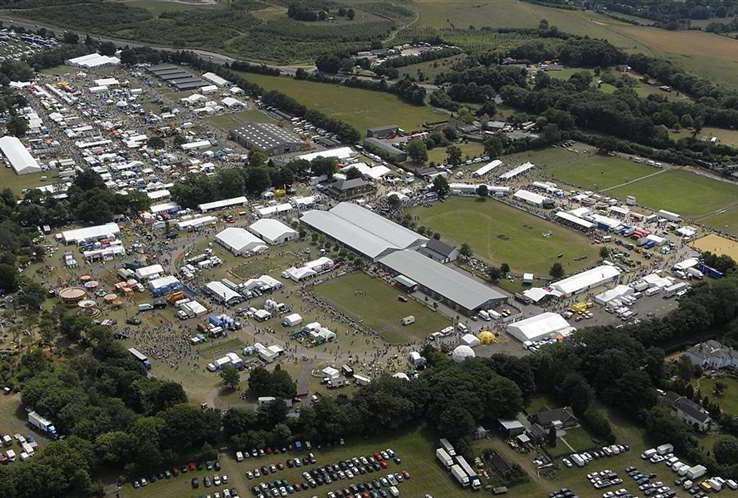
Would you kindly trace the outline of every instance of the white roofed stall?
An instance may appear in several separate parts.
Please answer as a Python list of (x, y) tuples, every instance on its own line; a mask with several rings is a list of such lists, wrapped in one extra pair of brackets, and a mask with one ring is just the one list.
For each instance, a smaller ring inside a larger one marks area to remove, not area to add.
[(298, 232), (280, 221), (275, 219), (267, 218), (262, 218), (249, 226), (250, 231), (271, 245), (281, 244), (298, 238)]
[(595, 225), (591, 222), (564, 211), (558, 211), (555, 216), (558, 220), (566, 224), (570, 224), (578, 228), (586, 231), (592, 229)]
[(232, 227), (228, 227), (216, 235), (216, 241), (234, 254), (241, 255), (251, 254), (263, 251), (266, 247), (264, 241), (246, 230), (242, 228)]
[(507, 332), (522, 342), (542, 340), (556, 336), (565, 336), (571, 334), (575, 329), (560, 314), (549, 312), (545, 312), (526, 319), (511, 323), (507, 327)]
[(8, 135), (0, 138), (0, 149), (8, 162), (17, 175), (22, 175), (41, 172), (42, 168), (24, 145), (17, 137)]
[(616, 267), (612, 265), (602, 265), (574, 275), (559, 281), (551, 285), (551, 288), (560, 292), (564, 295), (571, 295), (600, 286), (617, 278), (620, 274), (620, 270)]
[(115, 223), (108, 223), (106, 224), (70, 230), (61, 232), (64, 243), (69, 244), (73, 243), (78, 244), (84, 242), (117, 236), (120, 232), (119, 226)]
[(504, 163), (500, 160), (493, 160), (476, 170), (473, 174), (474, 177), (481, 177), (489, 173)]
[(532, 162), (527, 162), (523, 164), (516, 167), (509, 171), (498, 176), (499, 180), (509, 180), (514, 178), (534, 168), (535, 166)]
[(204, 213), (210, 211), (236, 206), (241, 206), (246, 205), (248, 201), (245, 196), (239, 196), (234, 198), (224, 199), (207, 203), (199, 204), (198, 207), (200, 211)]

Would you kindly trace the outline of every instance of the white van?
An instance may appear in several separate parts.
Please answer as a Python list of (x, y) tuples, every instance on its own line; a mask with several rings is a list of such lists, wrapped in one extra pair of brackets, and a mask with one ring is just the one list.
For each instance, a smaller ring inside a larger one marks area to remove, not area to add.
[(468, 328), (465, 324), (460, 322), (460, 323), (457, 324), (457, 330), (464, 333), (468, 332)]
[(138, 305), (138, 311), (140, 312), (149, 311), (154, 309), (153, 305), (149, 303), (145, 303)]

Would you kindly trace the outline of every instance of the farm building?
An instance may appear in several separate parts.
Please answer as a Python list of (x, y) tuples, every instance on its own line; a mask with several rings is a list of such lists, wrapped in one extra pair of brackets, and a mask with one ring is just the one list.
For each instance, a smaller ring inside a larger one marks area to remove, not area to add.
[(66, 62), (70, 65), (78, 67), (90, 68), (111, 65), (118, 65), (121, 60), (117, 57), (101, 55), (97, 53), (93, 53), (75, 58), (69, 59)]
[(738, 351), (730, 347), (726, 346), (715, 340), (709, 340), (702, 343), (697, 344), (686, 351), (684, 355), (693, 365), (707, 369), (738, 368)]
[(397, 135), (399, 130), (399, 126), (395, 125), (387, 125), (387, 126), (368, 128), (367, 131), (366, 136), (381, 139), (385, 139), (392, 138)]
[(566, 296), (573, 295), (602, 285), (617, 279), (620, 275), (620, 271), (617, 267), (610, 265), (602, 265), (564, 279), (552, 284), (551, 288)]
[(342, 244), (359, 253), (371, 259), (376, 260), (392, 251), (419, 247), (426, 243), (428, 239), (367, 209), (352, 203), (344, 202), (337, 205), (328, 211), (310, 210), (305, 212), (301, 218), (302, 222), (314, 229), (323, 233)]
[(419, 290), (431, 296), (464, 313), (471, 314), (480, 309), (487, 309), (507, 300), (508, 296), (479, 282), (471, 277), (450, 268), (416, 251), (410, 250), (393, 251), (379, 259), (379, 263), (395, 274), (401, 274), (418, 284)]
[(301, 155), (297, 157), (297, 159), (311, 161), (319, 157), (328, 158), (334, 158), (340, 161), (348, 159), (357, 153), (350, 147), (339, 147), (337, 148), (324, 150)]
[(375, 188), (373, 184), (361, 178), (355, 178), (353, 179), (340, 179), (333, 182), (329, 185), (326, 191), (330, 196), (338, 200), (343, 201), (354, 199), (364, 196), (370, 193), (374, 192)]
[(298, 239), (298, 232), (278, 220), (267, 218), (263, 218), (255, 222), (249, 226), (249, 231), (256, 235), (269, 244), (274, 245), (282, 244), (288, 241)]
[(272, 123), (249, 122), (231, 131), (231, 138), (248, 149), (256, 149), (271, 155), (276, 155), (290, 153), (299, 151), (303, 149), (304, 145), (301, 139), (295, 134)]
[(564, 225), (572, 227), (581, 230), (586, 231), (590, 231), (595, 225), (591, 222), (567, 212), (563, 211), (560, 211), (555, 214), (555, 219)]
[(391, 144), (375, 138), (367, 138), (364, 143), (365, 147), (378, 155), (388, 160), (396, 162), (404, 162), (407, 158), (407, 153)]
[(17, 175), (22, 175), (41, 172), (42, 168), (21, 141), (16, 137), (8, 135), (0, 138), (0, 150), (9, 164)]
[(459, 254), (459, 249), (456, 247), (436, 239), (430, 239), (425, 245), (417, 250), (422, 254), (442, 263), (448, 263), (456, 260)]
[(512, 323), (507, 326), (507, 332), (521, 342), (541, 340), (556, 336), (567, 335), (577, 329), (570, 326), (568, 322), (559, 314), (550, 312), (545, 312), (538, 315)]
[(140, 280), (149, 280), (157, 277), (164, 273), (164, 268), (159, 264), (155, 264), (136, 269), (135, 274), (136, 278)]
[(61, 235), (62, 239), (65, 244), (79, 244), (85, 242), (94, 241), (106, 238), (110, 238), (116, 236), (120, 233), (120, 227), (115, 223), (108, 223), (106, 224), (70, 230), (62, 232)]
[(215, 85), (221, 87), (229, 85), (229, 81), (221, 77), (214, 73), (210, 72), (206, 72), (201, 76), (206, 80)]
[(242, 228), (230, 227), (220, 232), (216, 236), (216, 241), (235, 255), (239, 256), (251, 254), (262, 251), (267, 248), (264, 241)]
[(180, 289), (182, 285), (178, 278), (169, 274), (168, 276), (163, 276), (149, 281), (149, 288), (153, 295), (156, 297), (164, 295)]

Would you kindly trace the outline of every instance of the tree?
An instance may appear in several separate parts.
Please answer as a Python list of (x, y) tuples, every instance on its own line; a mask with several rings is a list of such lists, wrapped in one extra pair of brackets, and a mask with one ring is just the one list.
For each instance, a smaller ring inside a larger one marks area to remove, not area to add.
[(20, 295), (19, 293), (18, 301), (21, 305), (26, 306), (32, 310), (39, 310), (46, 298), (46, 290), (41, 285), (34, 281), (28, 281), (22, 285)]
[(500, 271), (502, 272), (503, 276), (505, 276), (510, 273), (511, 270), (509, 264), (505, 263), (502, 263), (500, 266)]
[(220, 376), (223, 381), (230, 389), (235, 390), (238, 386), (240, 382), (240, 375), (238, 370), (232, 365), (227, 365), (220, 371)]
[(406, 151), (412, 162), (419, 164), (426, 162), (428, 158), (427, 147), (424, 141), (416, 139), (410, 141), (407, 145)]
[(115, 54), (116, 50), (115, 44), (112, 42), (103, 42), (98, 46), (98, 51), (101, 55), (112, 56)]
[(457, 441), (471, 434), (475, 427), (475, 420), (468, 410), (462, 406), (452, 405), (441, 412), (437, 425), (438, 432), (453, 441)]
[(73, 32), (65, 32), (62, 39), (63, 43), (68, 44), (78, 44), (79, 42), (79, 35)]
[(717, 462), (720, 464), (735, 464), (738, 460), (738, 438), (731, 436), (723, 436), (713, 445), (713, 453)]
[(24, 137), (28, 129), (28, 122), (26, 118), (22, 116), (18, 115), (14, 115), (6, 122), (6, 128), (8, 133), (16, 137)]
[(558, 262), (555, 262), (552, 266), (549, 271), (549, 275), (553, 278), (555, 279), (559, 279), (563, 277), (564, 275), (564, 269), (562, 265)]
[(447, 162), (452, 165), (456, 166), (460, 165), (462, 161), (462, 151), (458, 146), (454, 145), (450, 145), (446, 148)]
[(271, 179), (267, 168), (260, 167), (258, 168), (247, 168), (245, 175), (245, 187), (247, 191), (252, 194), (260, 194), (267, 190), (271, 185)]
[(439, 175), (434, 178), (432, 186), (432, 190), (437, 194), (439, 198), (445, 198), (450, 191), (450, 187), (446, 178), (443, 175)]
[(503, 275), (499, 267), (491, 266), (488, 267), (488, 271), (487, 273), (490, 280), (494, 282), (498, 282)]
[(268, 395), (271, 391), (271, 375), (269, 371), (261, 367), (257, 367), (251, 371), (248, 379), (249, 391), (255, 396), (259, 397)]
[(263, 151), (256, 149), (250, 151), (249, 156), (249, 166), (254, 167), (263, 167), (267, 164), (268, 156)]
[(11, 293), (16, 291), (18, 287), (18, 274), (16, 269), (13, 265), (5, 264), (0, 264), (0, 289), (7, 293)]
[(600, 248), (599, 254), (601, 259), (607, 259), (609, 255), (609, 249), (606, 247), (604, 246)]
[(559, 391), (560, 397), (566, 404), (570, 405), (577, 416), (583, 414), (589, 407), (595, 396), (594, 390), (592, 388), (583, 376), (577, 373), (571, 373), (564, 378)]
[(147, 147), (149, 147), (153, 149), (160, 149), (164, 148), (166, 144), (162, 138), (158, 136), (153, 136), (147, 140)]
[(471, 247), (468, 243), (463, 243), (460, 248), (459, 253), (462, 256), (466, 258), (470, 258), (473, 254)]
[(502, 140), (498, 137), (491, 137), (483, 142), (485, 154), (494, 157), (499, 157), (504, 151), (504, 144)]
[(396, 209), (401, 205), (401, 201), (398, 195), (396, 194), (391, 194), (387, 199), (388, 203), (391, 208)]
[(321, 72), (332, 74), (336, 74), (341, 68), (341, 59), (334, 54), (325, 54), (318, 56), (315, 62), (317, 69)]
[(477, 187), (477, 188), (476, 192), (479, 197), (485, 198), (489, 196), (489, 189), (487, 185), (483, 184), (482, 184)]

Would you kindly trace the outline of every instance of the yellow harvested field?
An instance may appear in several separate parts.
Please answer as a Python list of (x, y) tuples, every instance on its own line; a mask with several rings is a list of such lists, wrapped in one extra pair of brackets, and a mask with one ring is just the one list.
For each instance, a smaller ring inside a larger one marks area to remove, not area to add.
[(719, 255), (726, 255), (738, 261), (738, 242), (715, 234), (711, 234), (694, 241), (691, 245), (694, 249), (705, 252), (710, 252)]

